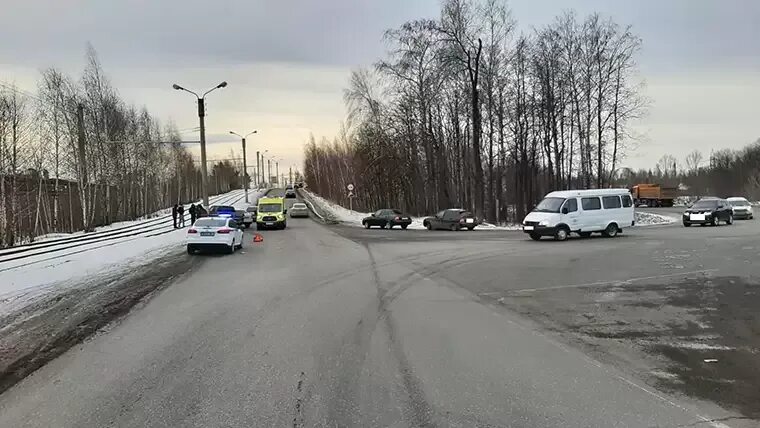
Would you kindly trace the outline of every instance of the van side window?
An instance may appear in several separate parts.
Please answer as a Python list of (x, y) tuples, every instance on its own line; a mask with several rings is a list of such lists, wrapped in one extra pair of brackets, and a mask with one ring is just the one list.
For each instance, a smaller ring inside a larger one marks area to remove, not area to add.
[(630, 195), (626, 195), (622, 196), (622, 206), (625, 207), (631, 207), (632, 205), (632, 201)]
[(601, 203), (599, 198), (597, 197), (588, 197), (586, 198), (582, 198), (582, 207), (584, 211), (597, 210), (601, 209)]
[(570, 198), (565, 201), (564, 206), (563, 208), (567, 209), (567, 212), (573, 212), (577, 211), (578, 207), (577, 206), (577, 199), (575, 198)]
[(621, 204), (620, 197), (618, 196), (605, 196), (601, 199), (603, 200), (603, 205), (605, 209), (612, 209), (621, 208)]

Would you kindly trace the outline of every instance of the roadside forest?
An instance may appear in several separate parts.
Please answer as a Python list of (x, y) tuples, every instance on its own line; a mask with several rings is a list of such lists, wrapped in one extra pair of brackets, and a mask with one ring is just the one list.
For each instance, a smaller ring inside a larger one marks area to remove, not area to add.
[(365, 210), (387, 206), (401, 208), (413, 214), (430, 214), (442, 208), (457, 206), (472, 210), (477, 216), (493, 222), (518, 219), (549, 190), (585, 187), (607, 187), (614, 181), (626, 153), (636, 142), (630, 124), (646, 111), (647, 101), (643, 96), (636, 61), (642, 43), (632, 29), (597, 14), (582, 17), (571, 11), (561, 13), (546, 27), (518, 30), (517, 21), (502, 0), (445, 0), (437, 20), (415, 20), (384, 32), (387, 54), (372, 67), (354, 70), (344, 96), (348, 113), (342, 133), (332, 141), (311, 139), (305, 147), (305, 179), (313, 191), (347, 205), (346, 184), (356, 185), (354, 207)]
[[(134, 219), (179, 202), (195, 201), (201, 197), (199, 165), (181, 142), (180, 132), (173, 123), (162, 123), (146, 109), (126, 102), (111, 83), (100, 62), (95, 49), (88, 45), (82, 74), (75, 78), (54, 67), (42, 70), (35, 91), (23, 90), (12, 83), (0, 81), (0, 247), (32, 240), (38, 236), (52, 233), (85, 230), (113, 222)], [(234, 164), (220, 164), (208, 169), (223, 175), (221, 182), (213, 176), (209, 180), (211, 193), (223, 192), (241, 185)]]

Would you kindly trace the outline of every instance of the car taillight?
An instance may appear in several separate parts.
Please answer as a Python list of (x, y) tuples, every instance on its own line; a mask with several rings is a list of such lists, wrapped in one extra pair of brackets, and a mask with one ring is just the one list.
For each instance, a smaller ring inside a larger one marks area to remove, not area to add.
[(464, 218), (462, 218), (458, 221), (461, 223), (465, 223), (466, 221), (466, 219)]
[(217, 230), (217, 233), (220, 234), (229, 234), (232, 230), (233, 229), (223, 228), (225, 229), (221, 229)]
[(401, 219), (401, 218), (397, 216), (394, 220), (396, 221), (400, 221)]
[(190, 228), (192, 229), (188, 229), (187, 233), (189, 234), (193, 234), (197, 233), (197, 230)]

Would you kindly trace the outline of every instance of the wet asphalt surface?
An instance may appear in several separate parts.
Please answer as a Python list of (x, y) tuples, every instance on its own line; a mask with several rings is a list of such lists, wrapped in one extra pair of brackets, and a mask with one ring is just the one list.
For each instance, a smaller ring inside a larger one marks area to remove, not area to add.
[(750, 221), (715, 228), (670, 226), (630, 229), (616, 239), (596, 238), (533, 242), (518, 232), (444, 232), (385, 230), (323, 225), (308, 219), (290, 219), (285, 231), (263, 231), (264, 243), (252, 244), (252, 231), (246, 231), (245, 249), (229, 256), (199, 256), (194, 270), (118, 323), (46, 365), (0, 396), (0, 427), (146, 427), (274, 426), (303, 427), (385, 426), (524, 427), (757, 426), (757, 385), (759, 337), (757, 287), (760, 272), (760, 222)]

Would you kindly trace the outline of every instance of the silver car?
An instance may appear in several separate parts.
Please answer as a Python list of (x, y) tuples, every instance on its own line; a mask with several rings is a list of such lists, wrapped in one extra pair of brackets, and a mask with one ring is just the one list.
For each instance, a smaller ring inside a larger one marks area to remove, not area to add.
[(730, 197), (726, 199), (730, 204), (732, 208), (734, 218), (741, 219), (753, 219), (753, 208), (750, 202), (746, 198), (740, 197)]
[(288, 211), (291, 218), (302, 217), (309, 217), (309, 211), (305, 203), (294, 203)]

